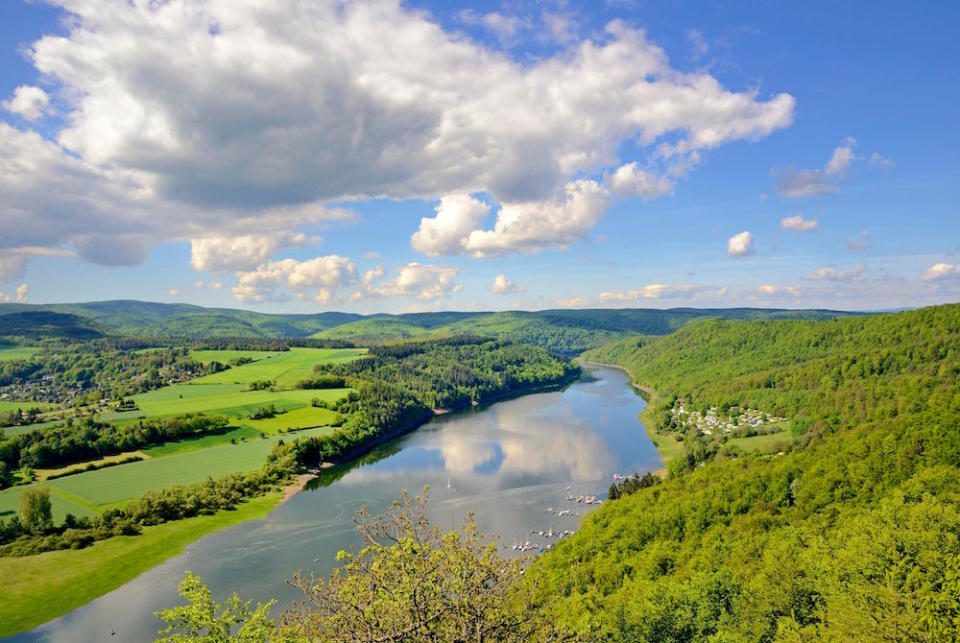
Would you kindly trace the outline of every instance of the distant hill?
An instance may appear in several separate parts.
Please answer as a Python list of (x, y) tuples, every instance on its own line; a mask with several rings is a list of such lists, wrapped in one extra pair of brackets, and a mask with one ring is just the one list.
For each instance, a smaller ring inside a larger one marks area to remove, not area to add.
[(102, 337), (104, 333), (89, 320), (77, 315), (37, 310), (28, 310), (4, 314), (0, 314), (0, 336), (36, 339), (48, 338), (87, 339)]
[[(380, 341), (468, 334), (509, 339), (537, 345), (562, 354), (575, 355), (606, 342), (629, 334), (667, 335), (693, 320), (707, 318), (734, 319), (829, 319), (852, 314), (832, 310), (727, 309), (601, 309), (487, 312), (451, 312), (365, 315), (337, 312), (324, 312), (312, 314), (269, 314), (244, 310), (124, 300), (88, 303), (38, 305), (18, 304), (0, 304), (0, 336), (21, 334), (26, 328), (32, 337), (81, 337), (105, 335), (205, 338), (228, 337), (314, 337), (358, 341)], [(10, 317), (27, 313), (64, 316), (59, 320), (54, 317)], [(36, 320), (36, 327), (29, 328), (31, 319)]]

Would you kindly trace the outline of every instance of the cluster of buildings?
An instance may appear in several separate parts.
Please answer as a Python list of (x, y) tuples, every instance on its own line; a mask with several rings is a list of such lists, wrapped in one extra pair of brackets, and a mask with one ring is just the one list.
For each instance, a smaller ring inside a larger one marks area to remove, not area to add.
[(784, 417), (770, 415), (757, 409), (743, 409), (737, 406), (731, 407), (726, 415), (721, 416), (716, 406), (711, 406), (705, 413), (695, 410), (687, 410), (684, 399), (679, 399), (676, 405), (670, 410), (675, 424), (683, 429), (695, 427), (704, 435), (722, 434), (759, 428), (766, 424), (771, 424), (786, 421)]

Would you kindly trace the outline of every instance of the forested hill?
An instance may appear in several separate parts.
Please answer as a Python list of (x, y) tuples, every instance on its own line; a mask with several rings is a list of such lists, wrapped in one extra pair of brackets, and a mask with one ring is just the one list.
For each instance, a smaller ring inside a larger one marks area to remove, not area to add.
[(682, 436), (688, 454), (674, 460), (668, 480), (606, 504), (584, 521), (578, 535), (539, 560), (532, 575), (551, 598), (555, 620), (590, 638), (638, 640), (810, 641), (814, 640), (955, 641), (960, 627), (960, 306), (952, 305), (895, 314), (817, 322), (694, 322), (667, 338), (622, 340), (587, 354), (593, 360), (625, 364), (638, 382), (656, 389), (647, 421), (656, 421), (682, 397), (687, 407), (732, 404), (779, 412), (791, 420), (797, 439), (780, 454), (747, 455), (692, 427)]
[(267, 314), (243, 310), (208, 308), (183, 304), (167, 304), (133, 301), (110, 301), (90, 303), (45, 305), (0, 304), (0, 336), (21, 334), (21, 327), (10, 314), (73, 315), (82, 325), (107, 334), (134, 336), (206, 338), (213, 337), (237, 337), (296, 338), (309, 336), (367, 342), (399, 339), (458, 336), (467, 334), (533, 344), (570, 357), (627, 334), (663, 335), (670, 333), (692, 320), (704, 318), (742, 319), (826, 319), (849, 314), (827, 310), (723, 309), (612, 309), (487, 312), (450, 312), (363, 316), (351, 313), (325, 312), (313, 314)]

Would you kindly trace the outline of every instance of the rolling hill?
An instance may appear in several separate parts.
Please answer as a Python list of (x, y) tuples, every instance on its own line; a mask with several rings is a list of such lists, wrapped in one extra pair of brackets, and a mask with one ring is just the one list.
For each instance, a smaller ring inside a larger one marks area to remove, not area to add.
[[(852, 314), (832, 310), (728, 309), (593, 309), (489, 312), (452, 312), (364, 315), (339, 312), (323, 312), (312, 314), (270, 314), (237, 309), (209, 308), (184, 304), (168, 304), (126, 300), (42, 305), (0, 304), (0, 336), (20, 335), (81, 338), (103, 334), (127, 336), (203, 338), (226, 337), (257, 337), (261, 338), (310, 337), (368, 342), (407, 339), (415, 337), (440, 337), (465, 334), (501, 338), (537, 345), (565, 355), (575, 355), (627, 334), (666, 335), (695, 319), (829, 319)], [(47, 320), (28, 332), (30, 319)]]

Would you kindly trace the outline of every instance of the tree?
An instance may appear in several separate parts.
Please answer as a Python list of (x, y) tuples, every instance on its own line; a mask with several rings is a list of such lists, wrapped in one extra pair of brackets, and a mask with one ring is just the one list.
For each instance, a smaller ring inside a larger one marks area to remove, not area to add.
[(410, 498), (406, 493), (382, 516), (372, 516), (362, 507), (354, 520), (365, 544), (360, 551), (340, 552), (337, 559), (346, 563), (326, 579), (296, 574), (289, 583), (304, 592), (307, 601), (283, 615), (279, 632), (289, 638), (337, 642), (370, 641), (522, 641), (554, 638), (550, 628), (541, 618), (534, 585), (519, 582), (526, 564), (522, 559), (504, 560), (497, 555), (496, 545), (478, 531), (469, 514), (460, 530), (444, 534), (437, 526), (430, 526), (425, 514), (426, 488), (423, 495)]
[(42, 534), (52, 528), (52, 513), (49, 489), (44, 487), (26, 489), (20, 496), (18, 516), (21, 524), (26, 531), (33, 534)]
[(187, 600), (189, 604), (156, 612), (156, 616), (168, 625), (160, 633), (163, 638), (157, 639), (161, 643), (218, 643), (230, 641), (245, 643), (266, 643), (275, 629), (275, 622), (269, 618), (269, 612), (275, 601), (257, 605), (256, 610), (250, 611), (250, 601), (245, 602), (235, 593), (225, 603), (215, 604), (210, 589), (197, 577), (187, 570), (185, 579), (178, 586), (178, 594)]

